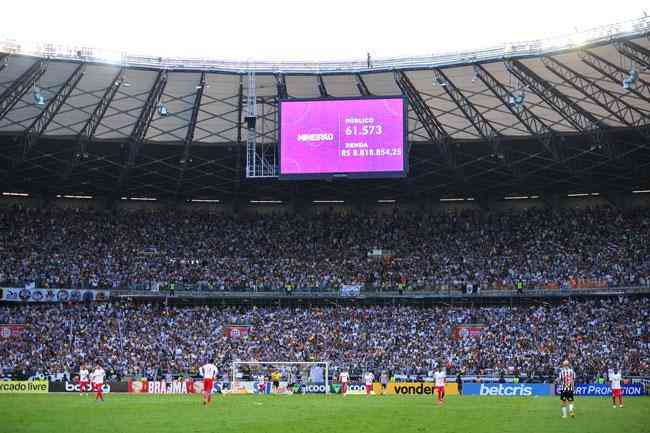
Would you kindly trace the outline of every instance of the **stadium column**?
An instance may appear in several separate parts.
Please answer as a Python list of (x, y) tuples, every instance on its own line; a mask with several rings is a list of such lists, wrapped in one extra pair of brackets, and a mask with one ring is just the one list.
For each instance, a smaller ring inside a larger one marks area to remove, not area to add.
[(477, 197), (475, 199), (478, 204), (482, 210), (487, 211), (491, 210), (495, 208), (497, 204), (497, 197), (490, 195), (485, 194)]
[(304, 215), (308, 213), (310, 209), (310, 201), (303, 195), (296, 194), (291, 200), (289, 205), (289, 209), (291, 213), (297, 214)]
[(631, 201), (631, 197), (627, 194), (626, 194), (621, 191), (608, 190), (610, 191), (604, 191), (600, 194), (611, 204), (618, 209), (623, 210), (630, 208), (632, 204)]
[(554, 209), (556, 209), (560, 208), (561, 201), (560, 194), (558, 193), (550, 193), (548, 194), (544, 194), (542, 197), (543, 201), (549, 206)]
[(244, 212), (246, 204), (245, 199), (238, 195), (233, 196), (232, 206), (232, 210), (233, 214), (238, 215), (242, 212)]

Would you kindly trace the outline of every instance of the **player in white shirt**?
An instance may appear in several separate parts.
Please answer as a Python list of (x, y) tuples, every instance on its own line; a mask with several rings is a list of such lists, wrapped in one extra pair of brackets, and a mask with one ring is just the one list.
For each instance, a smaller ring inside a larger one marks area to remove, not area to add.
[(622, 384), (621, 386), (622, 379), (622, 375), (620, 371), (616, 372), (612, 369), (608, 374), (608, 380), (609, 380), (612, 393), (613, 408), (616, 408), (616, 402), (618, 397), (619, 404), (619, 408), (623, 408), (622, 393)]
[(373, 387), (374, 375), (372, 372), (368, 371), (369, 372), (365, 373), (364, 378), (366, 393), (367, 396), (371, 395)]
[(339, 376), (339, 378), (341, 386), (340, 393), (345, 396), (347, 395), (347, 391), (349, 379), (349, 375), (347, 371), (348, 370), (343, 369)]
[(442, 404), (444, 400), (445, 393), (445, 389), (446, 373), (441, 368), (440, 363), (434, 373), (434, 384), (436, 392), (438, 397), (437, 402), (438, 404)]
[(88, 391), (90, 388), (89, 383), (89, 379), (90, 373), (86, 365), (82, 364), (79, 371), (79, 377), (80, 395), (83, 395), (85, 392), (87, 396)]
[(104, 401), (103, 392), (103, 386), (106, 373), (102, 367), (97, 363), (95, 370), (92, 372), (91, 377), (95, 393), (96, 393), (96, 402), (99, 398), (99, 400)]
[(205, 406), (211, 403), (212, 393), (214, 382), (217, 376), (218, 371), (216, 365), (210, 362), (208, 362), (199, 368), (199, 372), (203, 378), (203, 405)]

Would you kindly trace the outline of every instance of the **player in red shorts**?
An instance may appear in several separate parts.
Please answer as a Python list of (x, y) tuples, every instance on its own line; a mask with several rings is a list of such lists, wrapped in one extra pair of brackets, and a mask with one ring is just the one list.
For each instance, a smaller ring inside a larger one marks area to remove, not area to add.
[(368, 371), (364, 376), (365, 387), (366, 393), (367, 396), (371, 395), (373, 388), (374, 375), (372, 372)]
[(341, 384), (340, 392), (343, 396), (347, 396), (347, 391), (349, 379), (349, 375), (347, 371), (347, 370), (344, 369), (340, 374), (339, 378), (340, 380), (340, 386)]
[(442, 369), (439, 362), (437, 369), (434, 373), (435, 389), (437, 393), (437, 403), (442, 404), (444, 400), (445, 394), (445, 389), (446, 373)]
[(89, 381), (89, 377), (90, 373), (87, 366), (83, 363), (80, 367), (79, 374), (79, 379), (80, 395), (83, 395), (83, 392), (87, 394), (90, 389)]
[(106, 375), (104, 369), (97, 363), (96, 367), (91, 376), (94, 389), (96, 396), (96, 402), (99, 398), (99, 400), (104, 401), (103, 394), (103, 387), (105, 375)]
[(619, 408), (623, 408), (622, 392), (622, 388), (621, 384), (622, 380), (622, 375), (620, 371), (616, 372), (612, 370), (609, 372), (608, 377), (611, 386), (613, 403), (613, 408), (617, 408), (616, 407), (617, 398), (619, 403)]
[(217, 367), (213, 363), (209, 362), (200, 367), (199, 372), (203, 378), (203, 405), (206, 406), (211, 403), (214, 381), (217, 376)]

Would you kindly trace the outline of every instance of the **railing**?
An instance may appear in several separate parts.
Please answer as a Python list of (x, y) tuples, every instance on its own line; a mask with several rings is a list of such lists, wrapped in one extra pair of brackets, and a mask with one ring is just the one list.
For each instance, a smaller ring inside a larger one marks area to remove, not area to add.
[[(513, 298), (546, 297), (550, 298), (580, 296), (610, 296), (621, 295), (650, 294), (650, 286), (633, 286), (629, 287), (589, 288), (558, 290), (560, 289), (525, 289), (521, 291), (515, 290), (483, 290), (479, 293), (467, 294), (457, 291), (385, 291), (369, 292), (363, 291), (353, 298), (390, 299), (396, 298), (413, 299), (455, 299), (478, 298)], [(303, 291), (297, 290), (290, 293), (283, 291), (179, 291), (117, 290), (111, 290), (111, 298), (131, 297), (152, 299), (172, 297), (177, 298), (216, 299), (262, 299), (269, 298), (278, 299), (307, 298), (312, 299), (349, 298), (349, 296), (341, 296), (338, 290), (325, 290)]]
[(218, 72), (245, 73), (252, 71), (259, 73), (310, 73), (319, 74), (391, 70), (400, 69), (422, 69), (488, 61), (494, 61), (512, 57), (536, 56), (588, 45), (643, 36), (650, 32), (650, 17), (635, 19), (547, 39), (510, 43), (484, 49), (436, 54), (430, 56), (385, 58), (373, 60), (370, 64), (365, 60), (309, 62), (299, 61), (276, 62), (270, 61), (243, 61), (200, 58), (163, 57), (152, 55), (138, 55), (120, 51), (39, 41), (19, 41), (7, 38), (0, 38), (0, 52), (64, 60), (85, 61), (121, 65), (127, 67), (140, 67), (175, 70), (202, 70)]

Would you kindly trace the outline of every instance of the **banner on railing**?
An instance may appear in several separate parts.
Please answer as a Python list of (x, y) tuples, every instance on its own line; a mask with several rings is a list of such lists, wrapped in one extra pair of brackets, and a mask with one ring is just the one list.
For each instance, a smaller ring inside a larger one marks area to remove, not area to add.
[(106, 290), (84, 290), (62, 289), (40, 289), (23, 287), (25, 288), (6, 288), (2, 289), (2, 300), (13, 302), (64, 302), (101, 301), (108, 300), (110, 296), (110, 291)]
[(227, 325), (224, 329), (224, 334), (227, 338), (232, 339), (239, 339), (247, 337), (252, 331), (252, 326), (248, 325)]
[(461, 339), (469, 337), (477, 337), (482, 335), (485, 325), (481, 324), (465, 324), (461, 325), (458, 325), (453, 328), (452, 333), (452, 338), (457, 339)]
[(360, 284), (345, 284), (347, 285), (342, 285), (340, 289), (340, 296), (351, 297), (359, 296), (361, 291), (362, 285)]
[(16, 338), (20, 337), (24, 329), (24, 325), (20, 324), (0, 324), (0, 339), (5, 339)]

